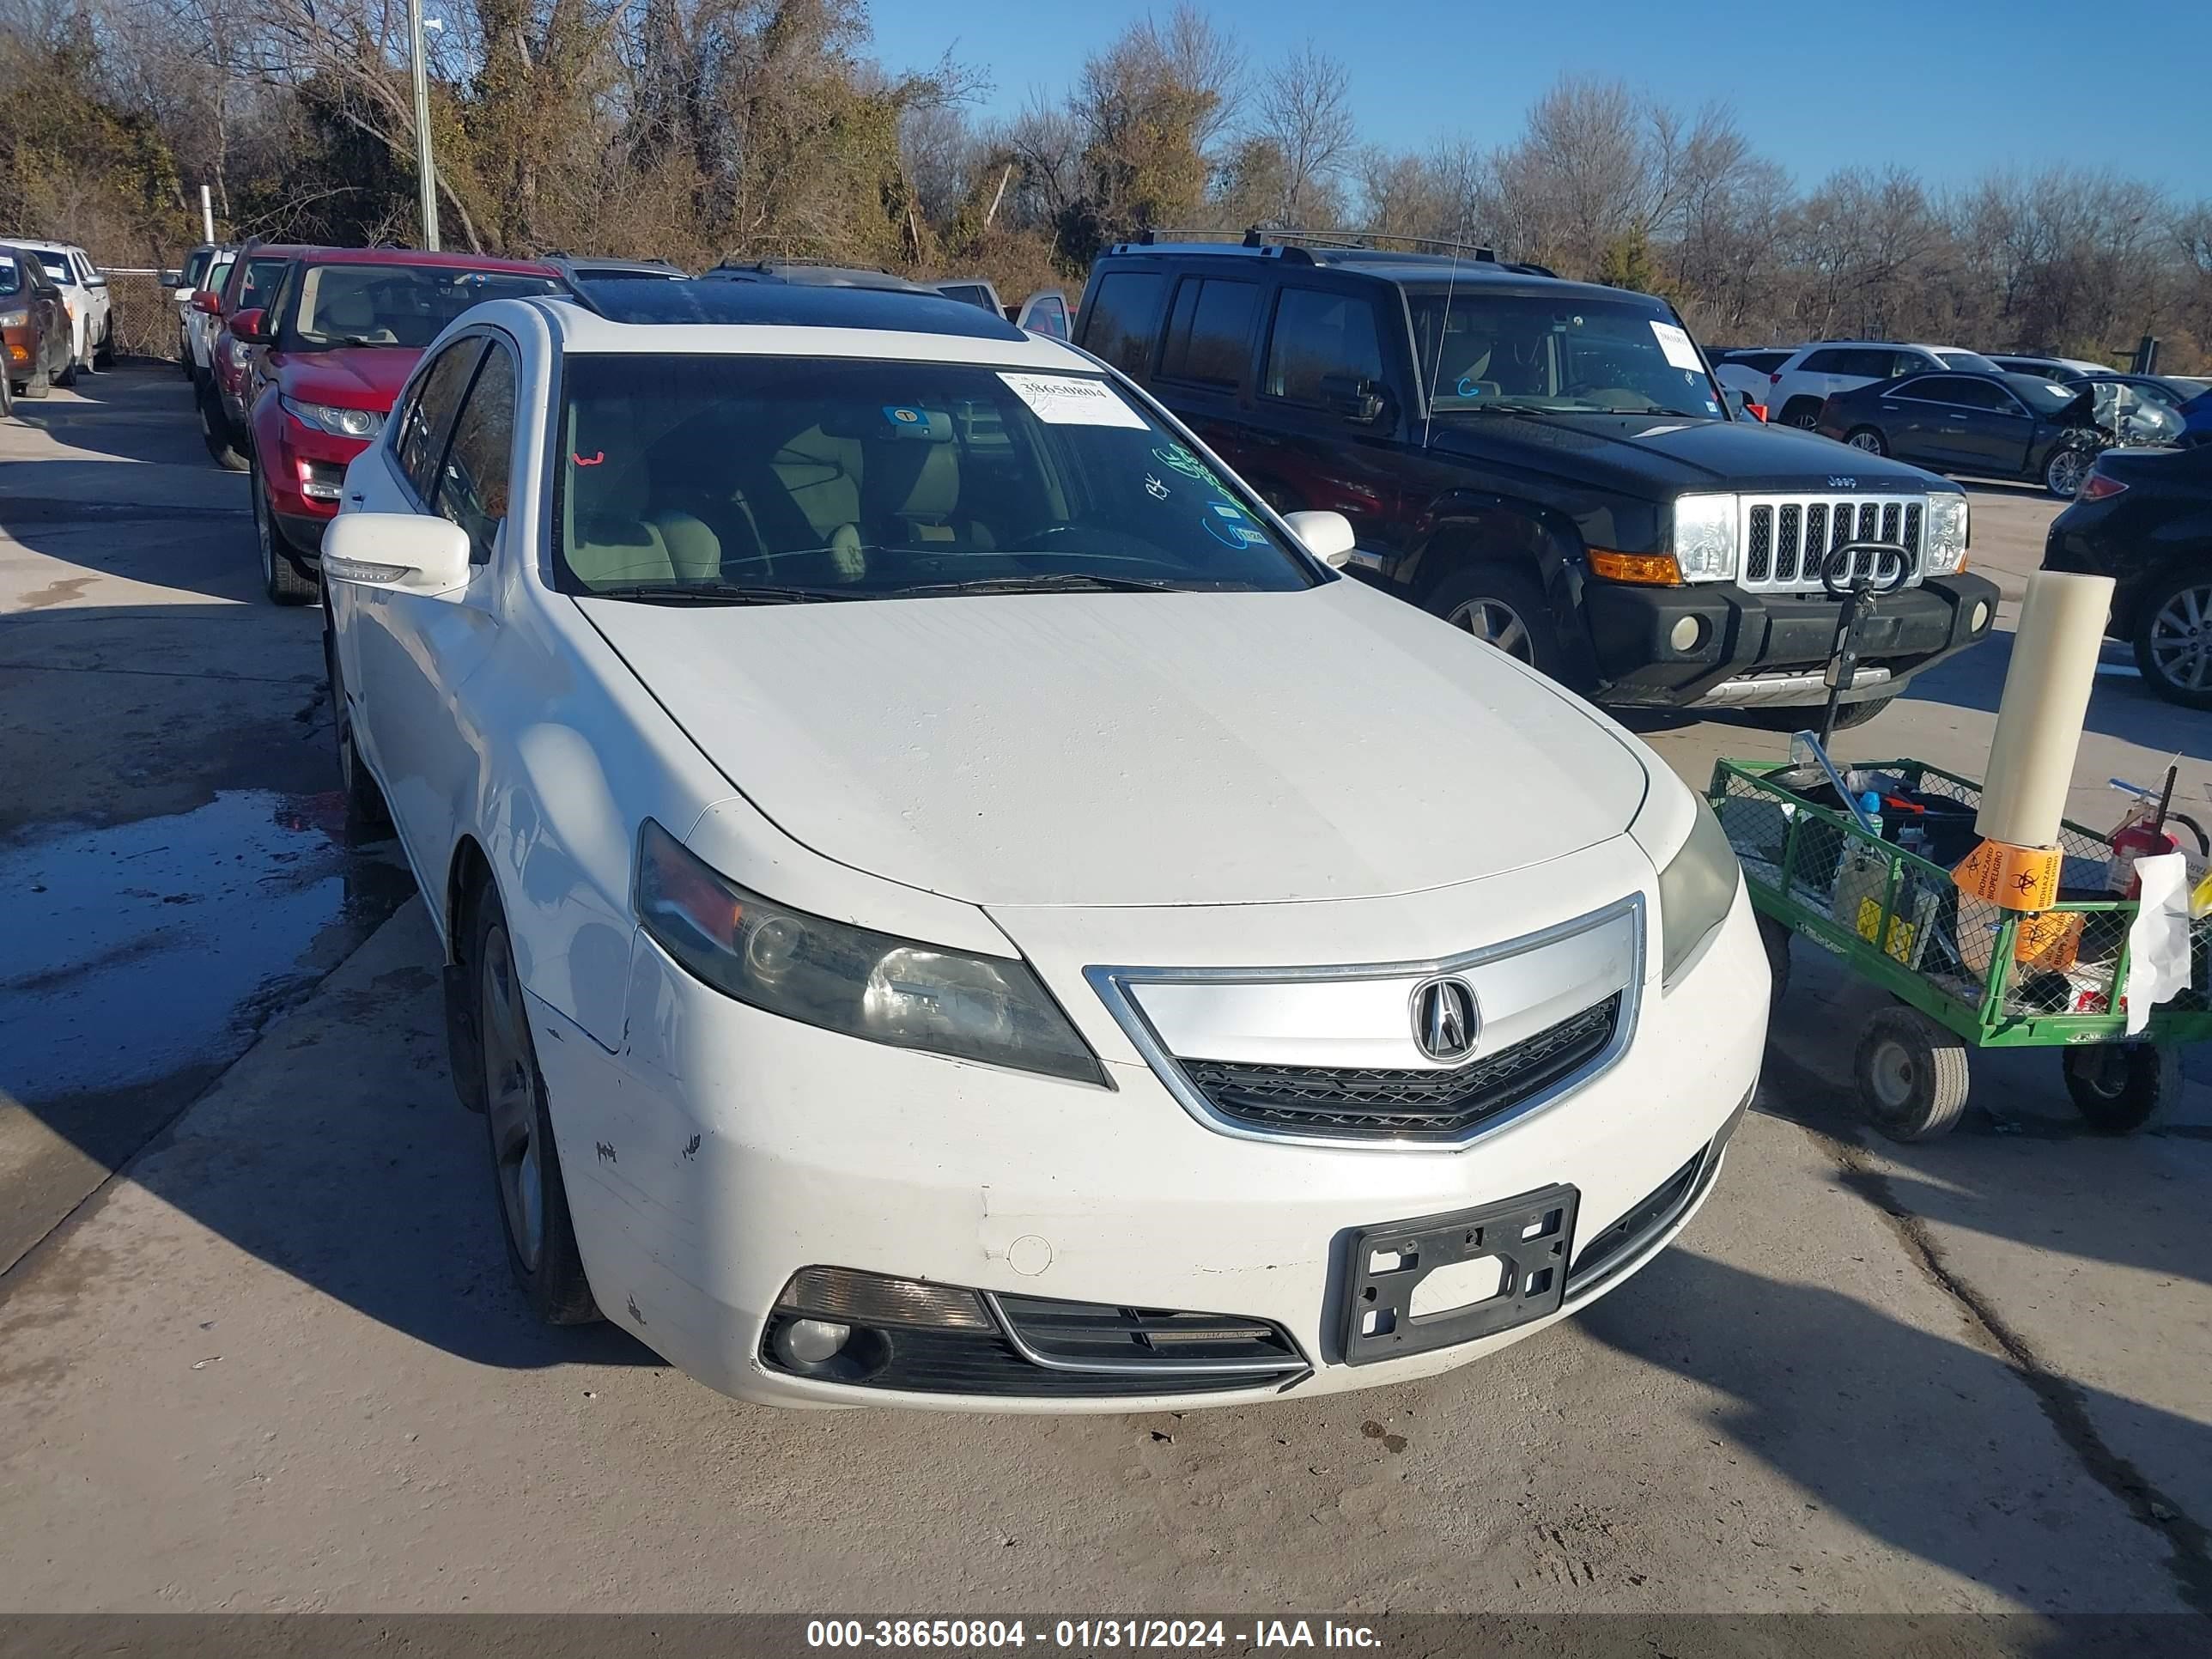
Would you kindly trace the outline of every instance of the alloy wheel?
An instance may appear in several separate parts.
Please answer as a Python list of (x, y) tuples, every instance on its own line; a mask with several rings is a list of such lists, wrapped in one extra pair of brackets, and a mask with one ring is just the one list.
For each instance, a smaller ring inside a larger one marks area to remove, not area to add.
[(1865, 452), (1878, 455), (1883, 453), (1882, 441), (1878, 434), (1869, 431), (1863, 431), (1853, 434), (1848, 441), (1850, 446)]
[(2080, 451), (2069, 449), (2062, 452), (2052, 459), (2046, 471), (2046, 484), (2053, 494), (2065, 499), (2070, 499), (2077, 495), (2092, 464)]
[(2149, 653), (2156, 672), (2172, 684), (2193, 692), (2212, 689), (2212, 586), (2183, 587), (2175, 592), (2153, 617), (2148, 634)]
[(485, 934), (479, 981), (479, 1011), (485, 1094), (500, 1196), (514, 1249), (526, 1272), (537, 1271), (544, 1243), (545, 1198), (535, 1076), (507, 937), (503, 926), (495, 923)]
[(1461, 628), (1525, 663), (1535, 665), (1532, 635), (1523, 618), (1505, 601), (1486, 597), (1469, 599), (1455, 609), (1447, 619), (1452, 625)]

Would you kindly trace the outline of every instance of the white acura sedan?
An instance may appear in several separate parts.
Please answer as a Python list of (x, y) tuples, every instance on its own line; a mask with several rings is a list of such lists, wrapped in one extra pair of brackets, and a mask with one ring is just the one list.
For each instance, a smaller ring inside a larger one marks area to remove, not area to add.
[(322, 556), (341, 759), (355, 810), (390, 815), (446, 945), (453, 1071), (464, 1101), (483, 1113), (514, 1274), (546, 1319), (614, 1318), (690, 1374), (735, 1395), (785, 1404), (1122, 1411), (1318, 1393), (1422, 1376), (1478, 1358), (1593, 1300), (1652, 1258), (1705, 1200), (1756, 1080), (1767, 1015), (1769, 973), (1735, 862), (1711, 813), (1635, 738), (1503, 653), (1335, 571), (1352, 532), (1334, 513), (1276, 516), (1174, 420), (1086, 355), (935, 296), (813, 287), (667, 283), (483, 305), (427, 353), (380, 440), (354, 462)]

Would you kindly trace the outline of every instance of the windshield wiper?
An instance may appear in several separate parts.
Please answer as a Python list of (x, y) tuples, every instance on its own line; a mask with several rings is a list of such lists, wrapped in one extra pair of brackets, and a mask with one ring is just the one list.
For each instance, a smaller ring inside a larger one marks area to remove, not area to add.
[(734, 605), (858, 599), (872, 596), (856, 592), (764, 585), (717, 583), (638, 584), (583, 590), (572, 597), (628, 600), (677, 605)]
[(1192, 591), (1193, 583), (1073, 572), (1002, 575), (901, 587), (886, 591), (881, 597), (904, 598), (959, 594), (992, 594), (1064, 592), (1157, 592)]
[(1677, 416), (1686, 418), (1707, 419), (1714, 417), (1700, 412), (1656, 405), (1626, 406), (1600, 406), (1595, 412), (1611, 415), (1629, 414), (1632, 415)]

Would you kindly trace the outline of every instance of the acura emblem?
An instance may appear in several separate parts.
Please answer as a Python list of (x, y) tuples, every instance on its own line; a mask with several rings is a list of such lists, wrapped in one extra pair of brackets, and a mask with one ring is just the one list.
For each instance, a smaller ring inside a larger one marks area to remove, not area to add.
[(1475, 1048), (1480, 1018), (1473, 990), (1463, 979), (1440, 976), (1425, 981), (1415, 988), (1411, 1003), (1413, 1037), (1421, 1052), (1432, 1061), (1449, 1064), (1465, 1059)]

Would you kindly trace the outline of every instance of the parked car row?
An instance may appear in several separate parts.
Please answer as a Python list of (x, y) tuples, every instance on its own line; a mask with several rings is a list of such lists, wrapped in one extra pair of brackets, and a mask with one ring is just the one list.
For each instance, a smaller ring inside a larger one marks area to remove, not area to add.
[(111, 366), (114, 351), (113, 319), (107, 278), (83, 248), (72, 244), (20, 237), (0, 238), (0, 264), (8, 274), (0, 279), (0, 336), (6, 337), (7, 372), (0, 389), (0, 411), (3, 413), (15, 394), (42, 398), (51, 386), (70, 386), (78, 374)]
[(1945, 346), (1856, 341), (1826, 341), (1795, 349), (1731, 349), (1715, 353), (1716, 377), (1763, 404), (1767, 417), (1942, 470), (2040, 482), (2069, 500), (2099, 453), (2107, 447), (2186, 443), (2198, 432), (2212, 439), (2212, 400), (2197, 384), (2172, 377), (2132, 374), (2080, 360), (2007, 355), (1992, 356)]

